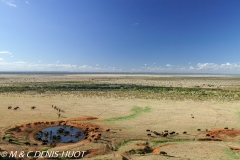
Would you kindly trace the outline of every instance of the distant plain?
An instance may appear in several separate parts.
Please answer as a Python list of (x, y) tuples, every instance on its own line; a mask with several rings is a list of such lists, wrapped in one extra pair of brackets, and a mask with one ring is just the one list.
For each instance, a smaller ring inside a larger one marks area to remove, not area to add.
[[(76, 143), (69, 143), (52, 148), (48, 146), (47, 150), (89, 150), (89, 159), (120, 159), (124, 158), (131, 159), (178, 159), (240, 159), (240, 128), (239, 124), (240, 120), (240, 76), (236, 75), (209, 75), (137, 74), (35, 74), (30, 74), (0, 74), (0, 115), (1, 119), (0, 128), (1, 137), (6, 136), (6, 131), (10, 128), (14, 126), (37, 121), (50, 121), (65, 120), (77, 117), (95, 117), (98, 119), (90, 120), (74, 120), (80, 123), (89, 123), (100, 126), (100, 130), (102, 137), (96, 142), (86, 140), (82, 140)], [(40, 145), (36, 147), (23, 145), (22, 140), (15, 140), (19, 143), (13, 144), (9, 143), (1, 138), (0, 143), (0, 148), (6, 150), (25, 150), (34, 149), (36, 150), (46, 148)], [(52, 105), (60, 107), (63, 111), (59, 119), (56, 111), (52, 110)], [(24, 138), (32, 143), (40, 143), (30, 138), (28, 133)], [(13, 107), (20, 106), (19, 110), (8, 109), (8, 105)], [(165, 130), (176, 133), (163, 136)], [(164, 151), (168, 155), (159, 155), (160, 151)], [(143, 156), (138, 153), (143, 150), (146, 152)], [(145, 151), (146, 145), (151, 149)], [(37, 108), (32, 110), (32, 105)], [(38, 131), (34, 128), (32, 132)], [(110, 132), (105, 131), (110, 128)], [(155, 134), (157, 131), (160, 135)]]

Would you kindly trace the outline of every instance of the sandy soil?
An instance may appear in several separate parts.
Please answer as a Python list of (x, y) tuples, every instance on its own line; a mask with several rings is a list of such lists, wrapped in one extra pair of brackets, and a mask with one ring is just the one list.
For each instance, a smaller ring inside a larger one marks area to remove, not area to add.
[[(82, 91), (74, 92), (48, 92), (40, 94), (23, 92), (24, 93), (0, 93), (0, 118), (1, 116), (0, 131), (1, 135), (0, 146), (1, 150), (12, 151), (20, 151), (39, 150), (49, 147), (48, 150), (63, 151), (81, 151), (86, 150), (89, 152), (84, 157), (91, 159), (121, 159), (124, 157), (128, 159), (214, 159), (236, 159), (240, 158), (240, 128), (239, 123), (240, 119), (239, 102), (198, 101), (186, 100), (181, 101), (150, 99), (139, 99), (95, 97), (82, 96)], [(181, 82), (174, 81), (167, 81), (167, 75), (163, 81), (154, 79), (160, 77), (137, 75), (130, 77), (126, 75), (122, 76), (110, 75), (64, 75), (1, 75), (1, 85), (5, 85), (12, 81), (52, 81), (98, 79), (101, 83), (105, 82), (114, 83), (129, 83), (134, 81), (136, 76), (140, 83), (155, 83), (169, 85), (181, 85), (192, 86), (202, 84), (233, 86), (240, 83), (233, 78), (229, 82), (227, 77), (222, 78), (220, 83), (214, 80), (214, 76), (210, 77), (207, 82), (197, 79), (190, 82), (186, 79)], [(42, 128), (50, 125), (45, 123), (55, 122), (51, 125), (55, 125), (61, 122), (78, 127), (85, 131), (87, 127), (94, 128), (98, 127), (99, 131), (92, 131), (91, 135), (101, 133), (101, 137), (97, 141), (86, 139), (80, 141), (76, 143), (59, 143), (56, 147), (42, 146), (40, 141), (34, 140), (33, 135)], [(128, 151), (133, 150), (137, 151), (146, 147), (146, 141), (153, 150), (145, 155), (133, 154), (128, 154)], [(151, 110), (145, 112), (137, 111), (133, 117), (133, 110), (134, 106), (141, 108), (149, 107)], [(52, 105), (57, 107), (64, 111), (58, 119), (57, 110), (52, 108)], [(175, 133), (166, 137), (162, 136), (165, 130)], [(16, 143), (8, 143), (10, 134), (13, 139), (17, 139)], [(18, 110), (8, 109), (8, 105), (14, 107), (19, 106)], [(165, 151), (168, 155), (159, 155), (160, 151)], [(39, 125), (34, 125), (34, 122), (44, 122)], [(31, 146), (24, 145), (24, 142), (30, 142)], [(21, 131), (16, 131), (16, 126), (19, 126)], [(25, 125), (31, 123), (31, 128)], [(37, 146), (33, 146), (32, 143), (37, 143)], [(37, 108), (31, 109), (32, 105)], [(149, 77), (155, 80), (148, 80)], [(156, 132), (161, 135), (155, 135)], [(6, 137), (3, 141), (2, 137)]]

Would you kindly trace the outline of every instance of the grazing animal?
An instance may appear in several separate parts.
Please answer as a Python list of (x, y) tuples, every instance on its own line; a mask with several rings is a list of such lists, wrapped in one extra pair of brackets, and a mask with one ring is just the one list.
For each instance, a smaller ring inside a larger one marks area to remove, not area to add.
[(205, 135), (209, 137), (210, 135), (211, 134), (207, 134)]
[(2, 140), (5, 140), (6, 138), (7, 137), (2, 137)]
[(148, 134), (146, 135), (151, 137), (151, 134)]
[(36, 143), (31, 144), (34, 146), (35, 146), (39, 145)]
[(164, 151), (160, 151), (160, 153), (158, 154), (165, 156), (168, 154)]
[(73, 140), (69, 140), (68, 143), (73, 143)]
[(41, 146), (42, 145), (47, 145), (47, 142), (42, 142)]
[(8, 109), (12, 109), (12, 107), (10, 106), (8, 106)]
[(201, 129), (196, 129), (199, 131), (201, 131)]
[(58, 118), (60, 118), (61, 114), (59, 112), (58, 114)]
[(11, 143), (15, 140), (12, 139), (7, 140)]
[(150, 132), (150, 130), (148, 129), (145, 131)]
[(184, 130), (183, 134), (187, 134), (186, 130), (185, 132)]
[(15, 107), (14, 110), (17, 110), (19, 108)]
[(33, 106), (32, 105), (31, 109), (35, 109), (37, 107)]
[(168, 133), (171, 135), (175, 134), (175, 132), (173, 131), (173, 132)]
[(42, 142), (46, 142), (47, 144), (48, 140), (42, 140)]
[(161, 136), (166, 137), (167, 137), (168, 133), (165, 133)]
[(105, 130), (108, 132), (111, 130), (109, 129)]
[(139, 151), (139, 153), (141, 156), (145, 155), (145, 151), (144, 150), (140, 150), (142, 151)]
[(30, 146), (30, 142), (26, 142), (23, 144), (28, 145)]
[(228, 127), (223, 128), (226, 129), (228, 129)]

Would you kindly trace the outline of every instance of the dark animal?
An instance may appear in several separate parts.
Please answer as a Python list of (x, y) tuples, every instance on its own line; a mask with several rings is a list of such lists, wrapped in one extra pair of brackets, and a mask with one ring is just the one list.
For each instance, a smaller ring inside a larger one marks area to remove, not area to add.
[(144, 150), (140, 150), (139, 153), (139, 154), (143, 156), (144, 154), (145, 156), (145, 151)]
[(196, 129), (199, 131), (201, 131), (201, 129)]
[(165, 133), (161, 136), (166, 137), (167, 137), (168, 133)]
[(7, 140), (11, 143), (15, 140), (12, 139)]
[(175, 132), (173, 131), (173, 132), (168, 133), (171, 135), (175, 134)]
[(108, 132), (111, 130), (109, 129), (105, 130)]
[(146, 135), (151, 137), (151, 134), (148, 134)]
[(8, 109), (11, 109), (13, 107), (9, 106)]
[(209, 137), (210, 135), (211, 134), (207, 134), (205, 135)]
[(73, 143), (73, 140), (69, 140), (68, 143)]
[(145, 131), (150, 132), (150, 130), (148, 129)]
[(37, 107), (33, 106), (32, 105), (31, 109), (35, 109)]
[(34, 146), (35, 146), (39, 145), (36, 143), (31, 144)]
[(153, 133), (156, 135), (160, 136), (161, 134), (155, 131)]
[(43, 140), (41, 141), (47, 143), (49, 141), (47, 140)]
[(47, 142), (42, 142), (41, 146), (42, 145), (47, 145)]
[(184, 130), (183, 134), (187, 134), (186, 130), (185, 132)]
[(158, 154), (166, 156), (168, 154), (164, 151), (160, 151), (160, 153)]
[(228, 129), (228, 127), (223, 128), (226, 129)]
[(28, 142), (23, 143), (26, 145), (29, 145), (30, 147), (30, 143)]

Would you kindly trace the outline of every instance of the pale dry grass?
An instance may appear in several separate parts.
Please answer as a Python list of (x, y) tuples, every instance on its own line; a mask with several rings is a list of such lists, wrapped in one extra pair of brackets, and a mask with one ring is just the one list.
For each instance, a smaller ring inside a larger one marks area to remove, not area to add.
[[(227, 151), (229, 145), (240, 147), (239, 137), (234, 138), (219, 142), (213, 141), (206, 141), (202, 142), (193, 140), (203, 136), (197, 129), (201, 129), (203, 131), (207, 129), (228, 127), (231, 128), (239, 128), (240, 116), (239, 102), (236, 101), (232, 102), (220, 102), (213, 100), (205, 101), (183, 100), (166, 100), (153, 98), (149, 99), (123, 96), (119, 96), (120, 90), (114, 97), (114, 92), (110, 92), (110, 96), (101, 96), (102, 93), (93, 91), (57, 92), (46, 92), (41, 94), (32, 92), (13, 93), (11, 92), (0, 94), (0, 118), (1, 116), (0, 130), (12, 125), (26, 123), (39, 120), (58, 120), (56, 112), (52, 109), (52, 105), (59, 107), (65, 111), (60, 118), (69, 118), (83, 116), (95, 116), (100, 118), (92, 122), (99, 124), (105, 129), (110, 128), (112, 132), (117, 132), (112, 134), (102, 133), (112, 141), (112, 145), (119, 149), (111, 152), (107, 155), (100, 155), (94, 158), (101, 159), (121, 159), (125, 152), (133, 148), (142, 148), (134, 144), (148, 141), (153, 148), (165, 151), (174, 159), (230, 159), (239, 155), (237, 151)], [(118, 76), (112, 75), (89, 75), (91, 76), (71, 75), (64, 76), (56, 75), (52, 75), (48, 76), (44, 75), (33, 75), (33, 77), (26, 75), (14, 75), (6, 76), (0, 75), (8, 80), (1, 79), (1, 84), (9, 83), (9, 78), (16, 82), (37, 79), (36, 81), (55, 81), (59, 80), (70, 81), (94, 79), (93, 81), (101, 79), (101, 82), (118, 83), (145, 83), (149, 83), (155, 85), (154, 83), (169, 85), (173, 83), (177, 86), (181, 85), (192, 86), (202, 84), (207, 82), (214, 86), (218, 84), (213, 80), (194, 80), (190, 81), (185, 80), (173, 82), (170, 76), (170, 82), (167, 82), (167, 76), (165, 81), (157, 80), (148, 80), (148, 78), (163, 78), (160, 77), (137, 75), (131, 77), (119, 75)], [(54, 150), (72, 150), (97, 149), (106, 147), (105, 144), (89, 142), (82, 144), (81, 142), (76, 144), (54, 148)], [(158, 136), (148, 137), (146, 129), (161, 132), (165, 130), (174, 131), (180, 134), (166, 139), (172, 142), (158, 143), (154, 143), (154, 141), (165, 139)], [(152, 111), (142, 113), (132, 118), (124, 119), (113, 121), (105, 121), (108, 119), (118, 117), (125, 117), (134, 113), (130, 110), (135, 106), (142, 108), (149, 106)], [(133, 159), (160, 159), (158, 153), (151, 153), (144, 156), (134, 155), (126, 155)], [(229, 81), (221, 79), (221, 85), (236, 85), (239, 83), (233, 79)], [(7, 106), (20, 106), (20, 110), (8, 110)], [(160, 156), (161, 159), (171, 159), (171, 157)], [(31, 106), (36, 106), (36, 110), (31, 110)], [(0, 148), (4, 148), (4, 144), (0, 143)], [(125, 145), (121, 145), (122, 141), (126, 141)], [(182, 134), (185, 130), (188, 134)], [(102, 81), (109, 78), (112, 80)], [(189, 141), (180, 141), (186, 139)]]

